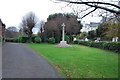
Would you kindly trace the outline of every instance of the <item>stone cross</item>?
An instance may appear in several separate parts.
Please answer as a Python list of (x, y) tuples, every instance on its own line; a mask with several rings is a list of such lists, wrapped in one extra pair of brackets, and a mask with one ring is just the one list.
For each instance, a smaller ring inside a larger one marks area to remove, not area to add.
[(73, 47), (69, 45), (68, 45), (66, 40), (65, 42), (65, 24), (64, 23), (60, 26), (62, 26), (62, 41), (60, 41), (60, 43), (56, 46), (59, 47)]
[(65, 24), (64, 23), (60, 26), (62, 26), (62, 41), (65, 41), (64, 37), (65, 39)]

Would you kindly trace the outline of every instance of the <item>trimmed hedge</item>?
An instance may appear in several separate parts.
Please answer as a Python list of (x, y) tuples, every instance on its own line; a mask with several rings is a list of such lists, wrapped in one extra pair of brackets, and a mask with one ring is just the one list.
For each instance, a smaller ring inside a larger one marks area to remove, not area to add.
[(74, 44), (78, 44), (87, 46), (92, 47), (98, 48), (111, 51), (118, 53), (120, 53), (120, 42), (100, 42), (86, 41), (80, 41), (76, 40), (75, 42), (74, 40)]

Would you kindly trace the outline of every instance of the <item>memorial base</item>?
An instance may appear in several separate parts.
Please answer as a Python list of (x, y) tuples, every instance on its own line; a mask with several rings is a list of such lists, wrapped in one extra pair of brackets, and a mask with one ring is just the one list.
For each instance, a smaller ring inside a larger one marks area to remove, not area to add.
[(60, 41), (60, 43), (56, 46), (59, 47), (71, 47), (69, 44), (68, 45), (66, 41)]

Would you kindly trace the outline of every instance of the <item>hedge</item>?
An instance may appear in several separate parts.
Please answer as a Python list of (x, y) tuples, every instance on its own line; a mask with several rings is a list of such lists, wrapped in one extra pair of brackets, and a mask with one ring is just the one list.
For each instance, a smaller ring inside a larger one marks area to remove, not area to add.
[(100, 42), (86, 41), (80, 41), (76, 40), (75, 42), (74, 40), (74, 44), (78, 44), (87, 46), (92, 47), (98, 48), (111, 51), (118, 53), (120, 53), (120, 42)]

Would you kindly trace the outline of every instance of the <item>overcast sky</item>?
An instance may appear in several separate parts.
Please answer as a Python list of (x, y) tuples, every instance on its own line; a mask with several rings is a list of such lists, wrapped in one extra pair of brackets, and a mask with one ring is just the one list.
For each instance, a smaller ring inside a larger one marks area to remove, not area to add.
[[(59, 12), (63, 13), (63, 10), (62, 12), (61, 7), (65, 6), (67, 4), (65, 3), (54, 3), (49, 0), (0, 0), (0, 18), (2, 19), (3, 23), (5, 23), (7, 27), (12, 26), (18, 27), (21, 21), (23, 16), (27, 13), (31, 11), (33, 11), (39, 19), (40, 20), (45, 20), (46, 22), (47, 17), (51, 14), (55, 13), (59, 13)], [(93, 18), (91, 19), (89, 18), (85, 19), (84, 20), (88, 22), (91, 20), (95, 21), (99, 21), (101, 19)], [(67, 11), (70, 12), (70, 10)]]

